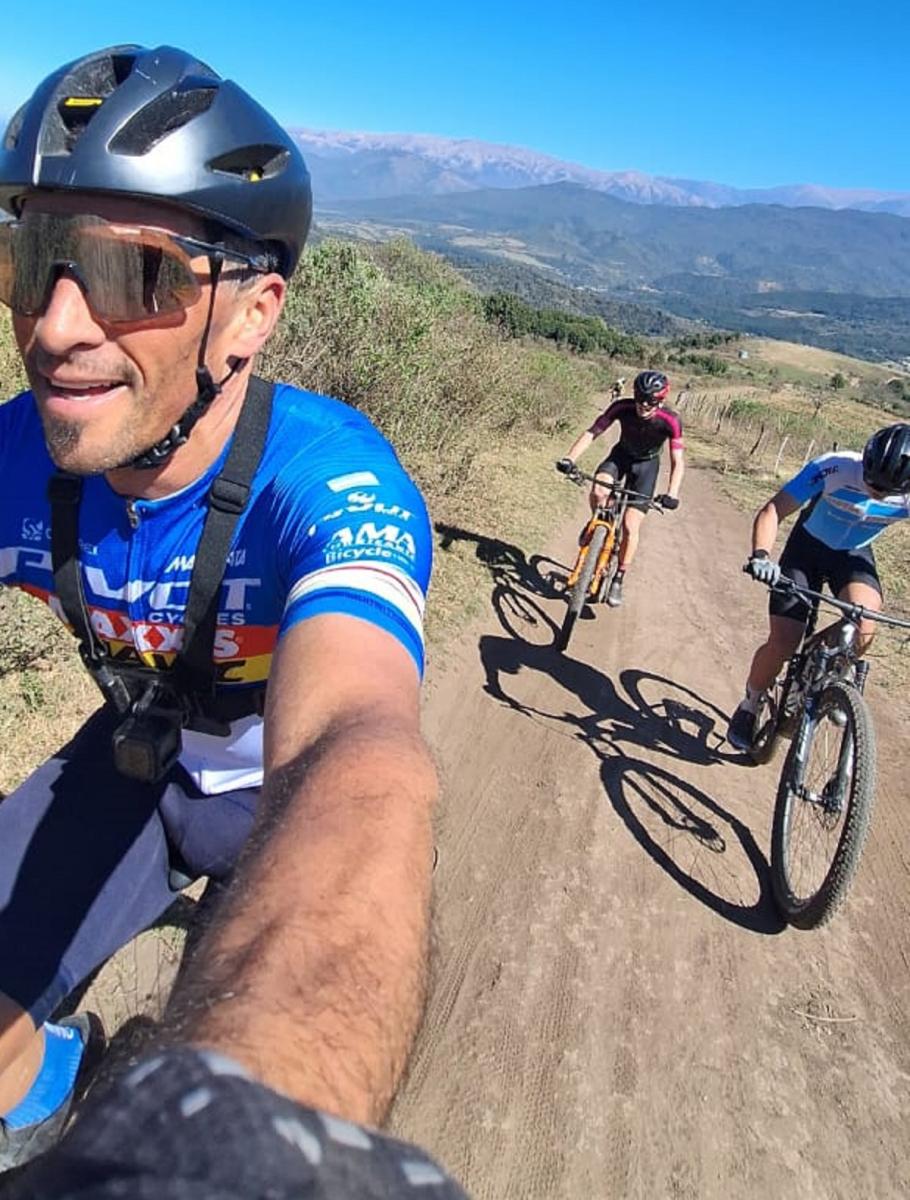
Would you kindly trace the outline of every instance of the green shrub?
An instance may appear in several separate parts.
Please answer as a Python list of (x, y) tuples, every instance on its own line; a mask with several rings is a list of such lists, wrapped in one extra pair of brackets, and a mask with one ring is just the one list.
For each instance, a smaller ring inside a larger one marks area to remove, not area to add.
[(524, 430), (555, 429), (597, 383), (596, 367), (571, 361), (556, 351), (544, 351), (510, 339), (484, 318), (481, 300), (445, 262), (401, 240), (374, 247), (329, 238), (306, 255), (292, 283), (281, 326), (264, 353), (261, 369), (265, 375), (341, 398), (364, 411), (392, 441), (403, 460), (433, 500), (459, 492), (470, 477), (477, 455), (497, 438)]

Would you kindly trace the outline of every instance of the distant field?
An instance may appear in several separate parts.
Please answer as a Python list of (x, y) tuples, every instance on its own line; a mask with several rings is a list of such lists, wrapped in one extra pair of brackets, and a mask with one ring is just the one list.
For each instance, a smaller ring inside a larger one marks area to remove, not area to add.
[(764, 338), (749, 338), (742, 343), (751, 357), (772, 365), (787, 366), (819, 375), (821, 383), (836, 372), (840, 372), (846, 376), (885, 382), (896, 375), (910, 378), (910, 373), (893, 367), (873, 363), (831, 351), (796, 343)]

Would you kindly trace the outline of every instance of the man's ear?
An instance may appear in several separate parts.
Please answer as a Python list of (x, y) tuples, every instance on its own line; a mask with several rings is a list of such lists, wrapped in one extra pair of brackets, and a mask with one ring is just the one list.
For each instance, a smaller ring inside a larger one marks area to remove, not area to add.
[(228, 355), (243, 359), (253, 358), (260, 351), (274, 330), (284, 305), (287, 293), (287, 281), (276, 272), (255, 279), (238, 290), (235, 302), (236, 308), (230, 324)]

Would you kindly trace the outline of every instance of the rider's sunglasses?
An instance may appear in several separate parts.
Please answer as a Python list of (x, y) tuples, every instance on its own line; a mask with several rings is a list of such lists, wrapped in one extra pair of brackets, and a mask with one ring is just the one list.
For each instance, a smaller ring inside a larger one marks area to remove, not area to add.
[(641, 398), (635, 400), (636, 405), (641, 408), (647, 410), (653, 409), (659, 406), (660, 401), (654, 398), (639, 399)]
[(205, 255), (243, 264), (246, 271), (267, 272), (270, 268), (267, 255), (247, 255), (199, 240), (140, 225), (111, 222), (90, 214), (69, 215), (37, 212), (25, 214), (20, 220), (0, 223), (0, 300), (21, 316), (32, 316), (44, 311), (59, 275), (67, 273), (77, 280), (95, 317), (110, 323), (142, 322), (188, 308), (200, 297), (203, 283), (192, 265), (192, 258)]

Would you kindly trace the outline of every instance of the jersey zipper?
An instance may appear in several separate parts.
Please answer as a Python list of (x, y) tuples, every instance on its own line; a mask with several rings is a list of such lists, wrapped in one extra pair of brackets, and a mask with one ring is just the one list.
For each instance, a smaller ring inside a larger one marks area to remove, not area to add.
[(134, 497), (126, 500), (126, 513), (130, 526), (133, 530), (138, 529), (140, 522), (140, 514), (136, 507), (136, 502)]

